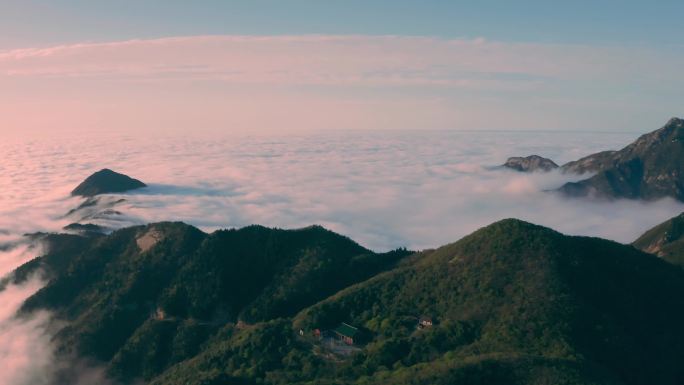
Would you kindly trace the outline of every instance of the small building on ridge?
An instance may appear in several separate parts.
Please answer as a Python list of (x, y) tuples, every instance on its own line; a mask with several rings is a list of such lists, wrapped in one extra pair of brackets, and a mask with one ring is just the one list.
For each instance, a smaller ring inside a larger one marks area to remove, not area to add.
[(333, 331), (338, 338), (342, 341), (349, 345), (353, 345), (356, 337), (358, 337), (359, 333), (359, 329), (348, 324), (342, 323), (335, 329)]

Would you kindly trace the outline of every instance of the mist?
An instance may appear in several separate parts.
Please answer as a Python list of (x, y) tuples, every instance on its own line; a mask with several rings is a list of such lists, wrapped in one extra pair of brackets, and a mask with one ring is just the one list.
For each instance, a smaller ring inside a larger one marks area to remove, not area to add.
[[(565, 198), (547, 191), (580, 177), (553, 172), (542, 174), (523, 174), (497, 167), (510, 156), (537, 154), (551, 158), (560, 164), (600, 150), (621, 148), (637, 137), (638, 133), (564, 132), (517, 132), (399, 131), (395, 132), (337, 131), (321, 133), (299, 133), (275, 135), (230, 135), (203, 137), (190, 135), (130, 136), (117, 134), (8, 141), (0, 144), (0, 186), (0, 276), (8, 277), (15, 268), (45, 252), (39, 245), (29, 243), (23, 235), (39, 231), (55, 232), (71, 222), (96, 223), (112, 230), (126, 226), (161, 221), (184, 221), (209, 232), (221, 228), (241, 227), (254, 223), (272, 227), (295, 228), (318, 224), (343, 234), (372, 249), (382, 251), (400, 247), (419, 249), (435, 247), (454, 241), (483, 226), (500, 219), (514, 217), (551, 227), (567, 234), (596, 236), (629, 243), (650, 227), (684, 211), (684, 204), (668, 199), (648, 203), (624, 200), (607, 202)], [(47, 311), (16, 317), (21, 304), (44, 284), (39, 274), (20, 284), (9, 284), (0, 294), (0, 385), (49, 385), (53, 375), (70, 364), (56, 358), (50, 338), (56, 319)], [(85, 210), (65, 215), (83, 201), (68, 193), (92, 172), (107, 167), (140, 179), (150, 186), (130, 193), (102, 197), (98, 207), (114, 205), (115, 213), (107, 216)], [(102, 383), (102, 370), (79, 366), (74, 382)]]
[[(0, 370), (2, 374), (0, 378), (0, 385), (49, 385), (52, 374), (53, 363), (55, 362), (47, 330), (50, 319), (50, 314), (46, 312), (38, 312), (26, 317), (19, 317), (17, 312), (25, 300), (40, 289), (44, 283), (39, 276), (33, 276), (25, 282), (18, 284), (8, 283), (0, 292)], [(41, 253), (40, 248), (26, 244), (20, 244), (0, 252), (0, 271), (4, 277), (15, 268)]]
[(381, 132), (337, 131), (331, 132), (254, 135), (229, 135), (205, 137), (194, 135), (138, 136), (114, 135), (11, 142), (0, 145), (4, 155), (0, 171), (3, 193), (0, 199), (0, 228), (8, 238), (35, 231), (58, 231), (67, 224), (81, 220), (83, 215), (64, 216), (82, 202), (68, 193), (92, 172), (107, 167), (142, 180), (150, 187), (118, 196), (103, 197), (111, 202), (122, 198), (126, 201), (115, 208), (119, 214), (90, 218), (81, 222), (99, 224), (112, 229), (130, 225), (169, 220), (188, 222), (206, 231), (257, 224), (273, 227), (294, 228), (318, 224), (351, 237), (365, 246), (381, 251), (405, 246), (414, 249), (434, 247), (453, 241), (498, 219), (517, 217), (570, 234), (598, 236), (629, 243), (650, 227), (684, 210), (682, 203), (667, 199), (648, 203), (625, 200), (607, 202), (565, 198), (545, 191), (580, 178), (559, 173), (523, 174), (498, 168), (509, 156), (538, 154), (563, 163), (600, 150), (621, 148), (637, 137), (639, 133), (563, 132), (511, 132), (413, 131)]

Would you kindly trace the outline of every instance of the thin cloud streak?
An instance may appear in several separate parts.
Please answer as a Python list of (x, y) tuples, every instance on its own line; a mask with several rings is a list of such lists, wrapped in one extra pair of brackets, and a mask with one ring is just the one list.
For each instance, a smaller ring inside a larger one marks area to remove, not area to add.
[(474, 39), (449, 39), (397, 36), (197, 36), (85, 44), (0, 51), (0, 111), (7, 134), (38, 133), (55, 136), (69, 130), (155, 133), (197, 131), (232, 132), (356, 129), (523, 129), (625, 127), (633, 129), (654, 124), (679, 112), (678, 90), (684, 87), (679, 69), (684, 67), (684, 53), (679, 46), (669, 50), (644, 47), (511, 43)]
[(518, 47), (520, 53), (512, 55), (496, 44), (479, 39), (450, 41), (428, 38), (388, 36), (375, 37), (361, 36), (283, 36), (261, 37), (237, 36), (200, 36), (105, 43), (79, 44), (46, 48), (12, 50), (0, 54), (0, 72), (6, 76), (41, 77), (127, 78), (135, 80), (167, 81), (172, 80), (209, 80), (242, 84), (310, 85), (469, 86), (479, 83), (506, 83), (505, 79), (497, 79), (497, 75), (518, 75), (518, 82), (538, 76), (528, 71), (549, 72), (543, 65), (529, 66), (534, 62), (528, 55), (535, 47)]
[[(0, 52), (0, 72), (6, 76), (84, 77), (130, 77), (136, 79), (201, 79), (240, 83), (341, 85), (350, 84), (383, 85), (434, 85), (455, 86), (485, 84), (525, 83), (545, 79), (566, 79), (593, 77), (613, 77), (637, 70), (634, 64), (655, 65), (659, 60), (657, 52), (641, 47), (635, 50), (643, 55), (637, 56), (634, 48), (497, 42), (481, 39), (445, 39), (426, 37), (386, 36), (347, 36), (305, 35), (301, 36), (196, 36), (98, 43), (87, 43), (41, 48), (18, 49)], [(664, 67), (662, 62), (657, 67), (675, 70), (682, 61), (680, 56), (679, 60)], [(623, 60), (630, 57), (637, 58), (636, 62)]]

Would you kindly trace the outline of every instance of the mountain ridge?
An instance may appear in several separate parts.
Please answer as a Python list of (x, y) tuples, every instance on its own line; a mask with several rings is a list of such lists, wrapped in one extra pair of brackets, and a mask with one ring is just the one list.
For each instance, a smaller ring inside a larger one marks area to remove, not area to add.
[[(109, 377), (128, 383), (139, 378), (151, 384), (311, 384), (449, 384), (454, 383), (587, 384), (643, 385), (654, 383), (675, 385), (684, 375), (677, 357), (684, 355), (684, 335), (676, 320), (684, 316), (684, 294), (684, 275), (684, 271), (656, 257), (629, 246), (597, 238), (567, 236), (548, 228), (509, 218), (491, 224), (455, 242), (436, 249), (413, 253), (402, 249), (385, 255), (373, 253), (347, 238), (317, 226), (291, 231), (252, 226), (207, 234), (183, 223), (162, 223), (119, 230), (105, 236), (54, 235), (57, 248), (17, 270), (17, 278), (43, 266), (50, 282), (26, 302), (22, 312), (51, 309), (66, 326), (56, 334), (60, 354), (76, 354), (105, 362)], [(351, 356), (337, 355), (311, 336), (314, 330), (331, 330), (342, 321), (357, 326), (368, 339)], [(421, 331), (415, 325), (419, 316), (430, 316), (436, 324)], [(139, 241), (152, 239), (151, 245)]]
[[(67, 325), (56, 333), (58, 354), (82, 356), (101, 362), (108, 362), (110, 376), (124, 382), (149, 377), (178, 360), (185, 359), (224, 324), (242, 322), (251, 323), (286, 317), (340, 289), (390, 267), (410, 252), (403, 250), (380, 254), (369, 251), (348, 238), (317, 226), (294, 230), (283, 230), (254, 225), (240, 229), (222, 230), (209, 234), (179, 222), (166, 222), (117, 230), (108, 235), (50, 235), (59, 247), (17, 269), (14, 280), (20, 281), (42, 268), (48, 284), (27, 300), (19, 311), (25, 315), (43, 309), (52, 311), (59, 320)], [(161, 346), (144, 365), (135, 356), (149, 347), (138, 343), (166, 330), (163, 338), (189, 339), (179, 345), (177, 354), (168, 357)]]
[(105, 168), (92, 174), (88, 177), (71, 192), (71, 196), (80, 196), (90, 198), (103, 194), (116, 193), (120, 193), (146, 187), (148, 186), (141, 181)]
[(569, 182), (557, 190), (565, 195), (575, 197), (592, 196), (602, 198), (619, 198), (653, 200), (670, 197), (684, 202), (684, 119), (672, 118), (661, 128), (641, 136), (635, 141), (619, 151), (598, 153), (561, 166), (563, 171), (597, 172), (592, 176), (578, 182)]
[(684, 213), (682, 213), (648, 230), (632, 243), (632, 245), (644, 251), (658, 256), (671, 263), (684, 267)]
[(547, 172), (556, 169), (559, 167), (556, 163), (549, 159), (536, 155), (532, 155), (524, 157), (511, 157), (501, 166), (503, 167), (512, 169), (521, 172), (538, 172), (536, 171)]

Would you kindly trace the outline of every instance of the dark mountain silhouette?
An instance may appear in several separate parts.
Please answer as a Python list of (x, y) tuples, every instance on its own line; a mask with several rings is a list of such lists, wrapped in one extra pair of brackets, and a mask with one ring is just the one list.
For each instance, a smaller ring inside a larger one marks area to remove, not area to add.
[(534, 172), (538, 171), (547, 172), (558, 168), (559, 166), (551, 160), (537, 155), (532, 155), (525, 157), (511, 157), (501, 166), (507, 168), (522, 172)]
[(671, 263), (684, 267), (684, 213), (683, 213), (649, 230), (636, 240), (633, 245), (642, 250), (656, 255)]
[(136, 179), (131, 178), (123, 174), (118, 173), (108, 169), (103, 169), (91, 175), (72, 191), (71, 196), (93, 197), (100, 194), (119, 193), (141, 188), (146, 187), (146, 184)]
[(608, 150), (584, 157), (576, 161), (572, 161), (562, 165), (560, 168), (562, 172), (567, 173), (580, 174), (596, 172), (610, 168), (613, 164), (613, 158), (618, 151)]
[[(347, 238), (318, 227), (295, 230), (280, 230), (255, 226), (206, 234), (182, 223), (162, 223), (119, 230), (107, 236), (52, 235), (50, 252), (17, 270), (17, 281), (42, 267), (50, 282), (24, 303), (22, 314), (42, 309), (52, 310), (63, 324), (54, 337), (61, 355), (73, 353), (106, 363), (108, 375), (127, 384), (138, 378), (153, 384), (488, 384), (557, 384), (676, 385), (684, 381), (684, 331), (679, 323), (684, 315), (684, 270), (636, 248), (596, 238), (566, 236), (550, 229), (517, 220), (504, 220), (483, 228), (453, 244), (415, 254), (402, 250), (386, 254), (373, 253)], [(313, 336), (314, 330), (331, 330), (343, 322), (354, 325), (366, 339), (350, 357), (336, 352)], [(418, 318), (431, 317), (435, 325), (417, 329)]]
[[(19, 268), (15, 276), (26, 277), (40, 268), (49, 279), (46, 286), (25, 302), (22, 313), (48, 308), (69, 325), (57, 333), (60, 355), (79, 355), (109, 363), (110, 375), (127, 383), (137, 377), (150, 378), (175, 362), (192, 357), (207, 339), (228, 323), (242, 322), (253, 323), (288, 317), (338, 291), (390, 268), (409, 252), (400, 250), (383, 254), (371, 252), (347, 238), (316, 226), (298, 230), (281, 230), (255, 226), (206, 234), (191, 226), (179, 223), (161, 223), (119, 230), (107, 236), (50, 235), (51, 241), (59, 244), (49, 253)], [(180, 344), (168, 352), (166, 344), (174, 341)], [(162, 337), (168, 341), (155, 340)]]
[(63, 230), (71, 232), (80, 233), (104, 233), (107, 229), (99, 225), (88, 223), (83, 224), (77, 223), (72, 223), (63, 227)]
[[(371, 367), (395, 367), (396, 362), (414, 369), (409, 372), (379, 373), (371, 383), (388, 384), (438, 383), (603, 384), (679, 384), (684, 376), (681, 359), (674, 356), (683, 353), (684, 333), (680, 332), (677, 317), (684, 314), (684, 299), (671, 297), (684, 289), (684, 274), (675, 267), (631, 247), (596, 238), (566, 236), (546, 228), (515, 220), (503, 220), (480, 230), (455, 243), (423, 254), (412, 262), (346, 290), (302, 312), (294, 321), (298, 328), (324, 327), (342, 318), (352, 324), (368, 326), (377, 337), (366, 349), (365, 364)], [(407, 328), (409, 317), (427, 313), (438, 319), (438, 326), (431, 329), (432, 336)], [(372, 356), (374, 351), (381, 352), (380, 358)]]
[(558, 190), (568, 196), (592, 196), (604, 198), (622, 198), (652, 200), (669, 197), (684, 201), (684, 119), (673, 118), (663, 127), (653, 132), (644, 135), (620, 151), (599, 153), (562, 166), (562, 170), (569, 172), (598, 172), (593, 176), (582, 181), (567, 183)]

